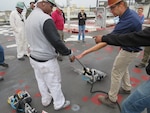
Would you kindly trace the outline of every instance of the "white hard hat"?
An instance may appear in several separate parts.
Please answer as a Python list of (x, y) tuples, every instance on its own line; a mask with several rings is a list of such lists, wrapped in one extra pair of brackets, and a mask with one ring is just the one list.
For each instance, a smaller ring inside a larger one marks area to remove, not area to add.
[(38, 0), (37, 3), (40, 2), (44, 2), (42, 1), (49, 2), (53, 5), (56, 6), (55, 0)]

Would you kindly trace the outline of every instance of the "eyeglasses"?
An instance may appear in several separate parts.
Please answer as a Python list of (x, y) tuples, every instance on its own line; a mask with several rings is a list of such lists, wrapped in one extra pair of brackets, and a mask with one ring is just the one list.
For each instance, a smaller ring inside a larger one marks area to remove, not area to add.
[(110, 10), (112, 10), (116, 8), (116, 6), (117, 6), (123, 1), (121, 1), (119, 2), (114, 5), (110, 7)]

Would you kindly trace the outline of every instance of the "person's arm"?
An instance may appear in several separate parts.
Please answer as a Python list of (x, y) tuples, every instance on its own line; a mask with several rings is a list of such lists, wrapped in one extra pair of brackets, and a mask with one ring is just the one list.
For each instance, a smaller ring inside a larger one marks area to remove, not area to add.
[(121, 46), (128, 46), (132, 47), (141, 46), (150, 46), (150, 27), (146, 28), (143, 30), (144, 31), (130, 33), (126, 34), (110, 34), (102, 36), (102, 37), (101, 41), (104, 42), (105, 42), (110, 45)]
[(13, 19), (16, 17), (15, 12), (11, 12), (9, 20), (10, 22), (10, 26), (11, 26), (13, 31), (17, 33), (18, 31), (17, 32), (17, 27), (15, 21), (17, 19)]
[(80, 54), (75, 57), (79, 59), (90, 53), (98, 50), (106, 46), (108, 44), (106, 43), (103, 42), (99, 43), (92, 47), (84, 51)]
[(56, 50), (57, 51), (61, 54), (64, 55), (70, 55), (71, 54), (71, 50), (67, 48), (60, 38), (60, 35), (58, 33), (54, 23), (52, 19), (47, 19), (49, 20), (46, 20), (43, 26), (43, 30), (46, 38), (52, 45)]

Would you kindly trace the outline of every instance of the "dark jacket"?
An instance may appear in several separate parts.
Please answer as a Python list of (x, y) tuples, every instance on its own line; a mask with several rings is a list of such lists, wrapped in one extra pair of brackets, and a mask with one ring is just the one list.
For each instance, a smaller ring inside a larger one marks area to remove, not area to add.
[(79, 12), (78, 15), (78, 21), (79, 19), (78, 25), (85, 25), (86, 21), (87, 18), (86, 13), (81, 14), (81, 12)]
[[(121, 35), (115, 34), (109, 34), (102, 37), (102, 41), (104, 42), (108, 42), (106, 43), (110, 45), (123, 46), (131, 46), (129, 47), (133, 46), (131, 47), (142, 46), (150, 46), (150, 27), (146, 28), (142, 31), (138, 32), (134, 32), (126, 34), (119, 34)], [(149, 62), (146, 68), (147, 75), (148, 73), (150, 76), (150, 59)]]
[(109, 34), (102, 37), (102, 41), (104, 42), (108, 42), (106, 43), (110, 45), (121, 46), (129, 46), (133, 47), (140, 46), (150, 46), (150, 27), (145, 28), (143, 31), (138, 32), (134, 32), (125, 34)]

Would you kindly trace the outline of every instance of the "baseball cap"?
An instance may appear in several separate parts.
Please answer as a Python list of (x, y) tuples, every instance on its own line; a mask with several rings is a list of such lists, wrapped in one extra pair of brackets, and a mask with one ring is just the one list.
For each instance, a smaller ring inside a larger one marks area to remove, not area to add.
[(56, 3), (56, 7), (60, 9), (61, 10), (63, 10), (64, 6), (62, 3)]
[(56, 6), (55, 0), (38, 0), (37, 3), (45, 1), (45, 2), (49, 2), (54, 6)]
[(17, 8), (19, 8), (23, 10), (25, 5), (24, 4), (23, 2), (17, 2), (16, 7)]

